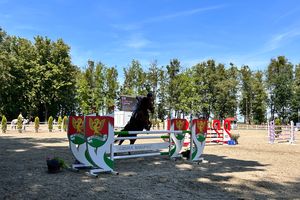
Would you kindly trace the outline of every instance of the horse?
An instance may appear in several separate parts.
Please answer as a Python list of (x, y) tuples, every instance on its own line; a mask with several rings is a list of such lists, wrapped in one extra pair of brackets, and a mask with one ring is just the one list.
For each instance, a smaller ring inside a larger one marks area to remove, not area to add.
[[(152, 124), (149, 119), (149, 110), (153, 115), (154, 111), (154, 105), (152, 95), (151, 93), (148, 93), (147, 97), (143, 97), (141, 98), (137, 97), (137, 103), (136, 108), (127, 124), (125, 126), (121, 131), (142, 131), (145, 129), (149, 131), (152, 125)], [(128, 134), (127, 137), (135, 137), (138, 135), (136, 134)], [(131, 145), (135, 143), (136, 139), (130, 139), (130, 143)], [(125, 140), (119, 140), (119, 145), (121, 145), (124, 141)], [(120, 135), (119, 133), (118, 137), (123, 137), (126, 135)]]
[(23, 119), (22, 124), (22, 128), (25, 132), (26, 126), (27, 125), (29, 124), (29, 119)]
[(13, 119), (11, 122), (11, 129), (16, 129), (18, 119)]
[[(13, 119), (11, 122), (11, 129), (16, 129), (18, 121), (18, 119)], [(25, 125), (29, 124), (29, 120), (28, 119), (24, 119), (23, 117), (22, 122), (22, 129), (25, 130)]]

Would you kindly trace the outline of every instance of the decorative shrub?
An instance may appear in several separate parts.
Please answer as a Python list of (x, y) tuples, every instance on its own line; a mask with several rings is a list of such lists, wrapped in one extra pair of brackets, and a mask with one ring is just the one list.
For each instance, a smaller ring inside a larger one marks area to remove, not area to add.
[(1, 124), (3, 134), (4, 133), (6, 133), (7, 127), (7, 120), (5, 116), (3, 114)]
[(282, 131), (281, 122), (279, 118), (276, 118), (275, 121), (275, 137), (279, 137), (278, 136)]
[(53, 128), (53, 118), (51, 115), (48, 120), (48, 126), (49, 132), (52, 132)]
[(62, 117), (60, 115), (58, 118), (58, 129), (61, 130), (62, 126)]
[(22, 132), (22, 122), (23, 120), (21, 116), (18, 116), (17, 121), (17, 128), (20, 133)]
[(63, 130), (66, 131), (67, 131), (68, 121), (68, 117), (66, 116), (64, 116), (63, 121)]
[(40, 122), (39, 117), (35, 117), (34, 123), (35, 125), (35, 132), (37, 133), (39, 128)]

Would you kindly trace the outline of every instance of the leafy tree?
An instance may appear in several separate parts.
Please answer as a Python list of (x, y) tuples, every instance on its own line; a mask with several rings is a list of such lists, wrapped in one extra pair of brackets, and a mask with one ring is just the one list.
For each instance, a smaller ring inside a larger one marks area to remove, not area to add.
[(188, 69), (177, 76), (177, 77), (174, 81), (174, 83), (177, 87), (177, 92), (178, 104), (175, 105), (175, 109), (179, 111), (185, 115), (186, 114), (190, 114), (196, 109), (195, 104), (197, 101), (197, 97), (195, 94), (195, 86), (193, 78), (190, 76), (192, 73), (190, 69)]
[(156, 60), (152, 62), (151, 62), (147, 73), (146, 76), (146, 85), (148, 86), (147, 90), (149, 91), (150, 90), (152, 91), (154, 99), (154, 106), (155, 108), (154, 113), (152, 117), (153, 117), (156, 124), (158, 117), (157, 101), (158, 91), (159, 77), (159, 73), (160, 73), (159, 69), (157, 65), (157, 61)]
[(81, 113), (85, 114), (89, 113), (91, 107), (90, 96), (91, 92), (89, 88), (88, 82), (85, 75), (86, 72), (80, 72), (77, 77), (77, 97), (76, 97), (78, 101), (79, 105), (79, 108), (78, 112)]
[(31, 42), (25, 39), (12, 36), (6, 36), (5, 32), (1, 32), (1, 37), (2, 37), (0, 45), (1, 52), (0, 55), (1, 57), (0, 61), (1, 75), (0, 104), (0, 110), (5, 113), (7, 113), (7, 116), (10, 120), (18, 112), (22, 110), (28, 110), (31, 108), (30, 103), (30, 90), (32, 87), (32, 83), (30, 77), (30, 73), (31, 67), (34, 63), (35, 54)]
[(114, 67), (110, 67), (112, 68), (107, 68), (105, 76), (105, 91), (106, 103), (105, 101), (106, 112), (109, 113), (111, 107), (114, 106), (116, 101), (118, 97), (119, 84), (117, 78), (118, 80), (118, 73), (116, 68)]
[(49, 39), (38, 36), (35, 39), (35, 47), (37, 55), (37, 63), (34, 70), (34, 77), (33, 75), (34, 86), (32, 92), (32, 96), (34, 96), (35, 102), (34, 104), (37, 106), (39, 113), (45, 113), (45, 119), (47, 119), (48, 114), (56, 115), (58, 112), (65, 113), (69, 113), (74, 111), (76, 103), (75, 94), (75, 77), (78, 71), (76, 67), (71, 64), (71, 59), (69, 55), (70, 47), (65, 44), (61, 38), (55, 42), (53, 42)]
[(290, 107), (291, 109), (292, 95), (293, 73), (293, 65), (283, 56), (278, 56), (277, 59), (272, 59), (268, 67), (267, 74), (267, 86), (270, 93), (269, 102), (270, 105), (272, 118), (274, 118), (274, 114), (277, 114), (279, 118), (283, 118), (283, 123), (287, 123), (289, 118), (291, 114)]
[[(163, 123), (165, 119), (165, 117), (168, 113), (167, 109), (168, 104), (167, 103), (167, 87), (168, 87), (166, 71), (163, 70), (163, 68), (160, 68), (158, 72), (158, 89), (159, 87), (157, 94), (158, 99), (157, 112), (158, 117)], [(165, 128), (164, 126), (163, 128)]]
[(192, 68), (193, 73), (193, 77), (195, 84), (195, 102), (196, 100), (195, 107), (195, 114), (200, 115), (206, 118), (209, 118), (212, 114), (215, 109), (216, 105), (216, 104), (217, 82), (219, 77), (216, 70), (216, 64), (214, 60), (209, 60), (206, 62), (200, 63), (196, 65)]
[(124, 71), (125, 79), (123, 84), (121, 88), (121, 94), (124, 95), (130, 95), (134, 96), (139, 95), (143, 95), (147, 93), (146, 86), (146, 74), (143, 70), (141, 65), (138, 60), (133, 60), (131, 64), (128, 69), (123, 69)]
[(175, 110), (175, 116), (177, 116), (177, 112), (175, 106), (177, 103), (178, 105), (178, 97), (175, 95), (178, 94), (178, 88), (176, 88), (176, 78), (178, 75), (181, 69), (180, 62), (178, 59), (172, 59), (171, 61), (170, 59), (170, 64), (166, 66), (167, 70), (167, 80), (168, 84), (167, 91), (167, 97), (168, 109), (171, 113), (172, 110)]
[(237, 81), (238, 75), (238, 70), (232, 63), (231, 66), (227, 71), (224, 66), (225, 65), (219, 64), (216, 70), (219, 76), (220, 76), (217, 84), (216, 103), (215, 110), (214, 112), (216, 117), (217, 115), (219, 119), (224, 119), (227, 117), (236, 115), (237, 107), (237, 93), (238, 79)]
[(96, 68), (94, 74), (94, 87), (92, 88), (93, 98), (94, 105), (96, 109), (97, 113), (99, 113), (99, 111), (102, 111), (102, 114), (105, 108), (105, 95), (106, 97), (105, 88), (105, 79), (106, 67), (100, 61), (96, 66)]
[[(96, 75), (95, 74), (95, 66), (94, 61), (93, 61), (88, 60), (88, 65), (85, 71), (80, 74), (77, 79), (77, 96), (79, 103), (79, 105), (83, 114), (87, 114), (93, 112), (99, 111), (100, 106), (102, 102), (103, 105), (103, 97), (102, 95), (101, 100), (97, 100), (96, 96), (101, 96), (98, 94), (96, 95), (97, 91), (95, 79)], [(96, 78), (101, 82), (97, 82), (97, 86), (101, 84), (103, 80), (99, 77)], [(100, 70), (99, 68), (101, 67), (102, 69), (102, 64), (101, 66), (98, 66), (98, 74)], [(103, 85), (102, 83), (102, 88), (99, 90), (103, 91)], [(97, 109), (96, 104), (96, 100), (97, 102), (98, 107), (99, 106)]]
[(253, 75), (251, 69), (246, 65), (240, 69), (240, 73), (241, 87), (240, 89), (241, 93), (241, 97), (239, 103), (240, 112), (244, 117), (244, 123), (248, 123), (251, 124), (252, 118), (252, 111), (253, 113), (252, 107), (254, 99), (253, 90)]
[(293, 95), (292, 94), (292, 99), (291, 112), (292, 110), (291, 119), (295, 122), (299, 122), (300, 120), (300, 113), (299, 115), (300, 109), (300, 64), (299, 64), (295, 66), (294, 77), (293, 87), (292, 91)]
[(253, 87), (253, 103), (252, 107), (253, 119), (256, 124), (258, 124), (265, 123), (266, 121), (267, 101), (267, 95), (265, 87), (265, 84), (263, 80), (263, 73), (260, 71), (259, 71), (254, 74)]

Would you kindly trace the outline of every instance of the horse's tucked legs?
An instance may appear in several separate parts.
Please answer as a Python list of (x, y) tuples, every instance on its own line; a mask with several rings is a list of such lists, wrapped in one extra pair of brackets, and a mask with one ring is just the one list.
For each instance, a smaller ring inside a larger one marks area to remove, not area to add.
[[(136, 139), (130, 139), (130, 145), (133, 145), (135, 143)], [(131, 137), (136, 137), (137, 135), (136, 134), (132, 134)]]

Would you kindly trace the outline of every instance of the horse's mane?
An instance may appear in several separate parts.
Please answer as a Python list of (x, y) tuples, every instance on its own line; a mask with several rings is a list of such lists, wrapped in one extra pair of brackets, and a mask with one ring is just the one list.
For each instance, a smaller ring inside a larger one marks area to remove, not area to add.
[(152, 103), (151, 99), (144, 97), (142, 98), (137, 98), (138, 102), (137, 101), (137, 106), (136, 111), (145, 111), (149, 110), (151, 112), (155, 111), (154, 110), (153, 101)]

